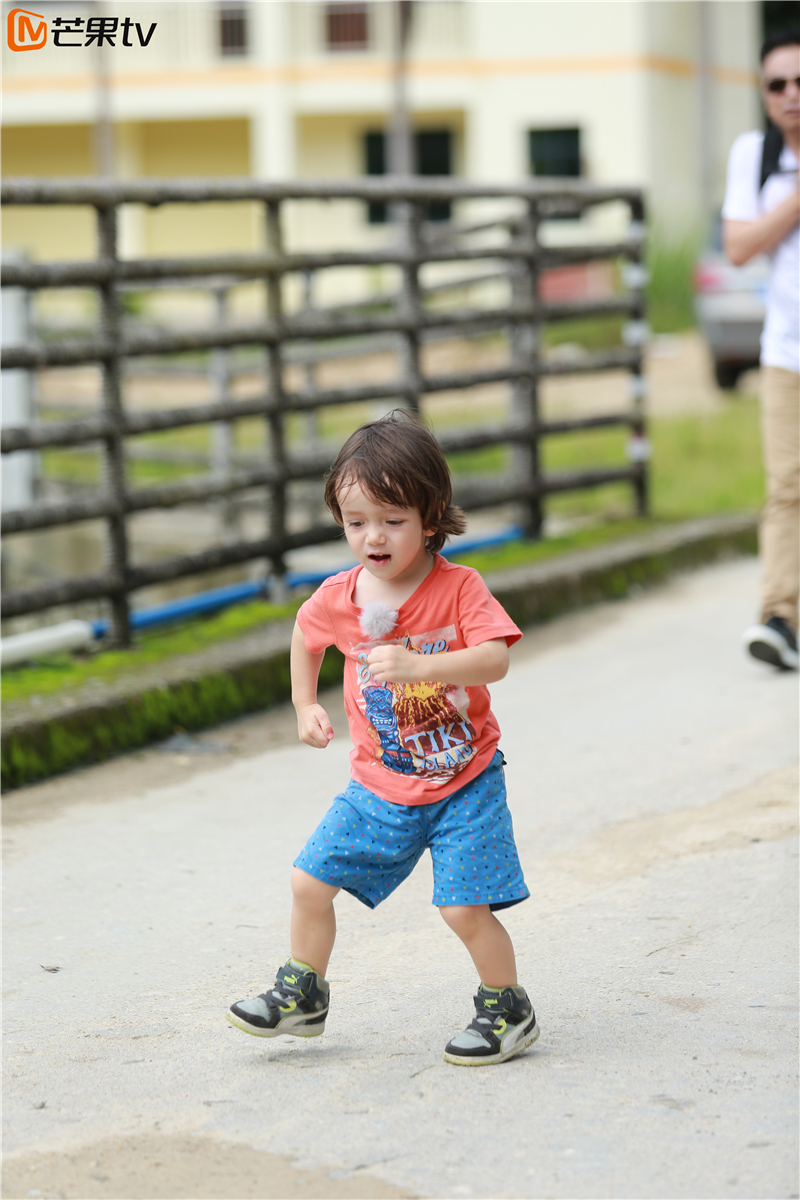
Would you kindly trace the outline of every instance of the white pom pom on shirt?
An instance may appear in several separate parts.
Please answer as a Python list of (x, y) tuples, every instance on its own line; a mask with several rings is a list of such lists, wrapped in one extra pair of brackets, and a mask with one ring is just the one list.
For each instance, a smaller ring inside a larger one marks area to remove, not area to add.
[(363, 608), (360, 615), (359, 622), (362, 631), (371, 639), (378, 640), (386, 637), (396, 628), (399, 612), (382, 601), (370, 601)]

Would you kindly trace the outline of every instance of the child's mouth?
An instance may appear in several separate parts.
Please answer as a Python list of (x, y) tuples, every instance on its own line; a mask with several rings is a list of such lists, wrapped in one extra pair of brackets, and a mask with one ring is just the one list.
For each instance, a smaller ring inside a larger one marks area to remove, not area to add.
[(382, 565), (388, 562), (391, 557), (389, 554), (370, 554), (367, 558), (376, 565)]

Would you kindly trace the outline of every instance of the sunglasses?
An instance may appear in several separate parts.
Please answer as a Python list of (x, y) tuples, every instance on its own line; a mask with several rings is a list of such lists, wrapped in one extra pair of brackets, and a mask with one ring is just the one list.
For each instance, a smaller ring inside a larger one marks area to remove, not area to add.
[(800, 75), (792, 80), (784, 78), (773, 78), (765, 83), (765, 90), (773, 94), (782, 94), (789, 82), (794, 82), (797, 88), (800, 89)]

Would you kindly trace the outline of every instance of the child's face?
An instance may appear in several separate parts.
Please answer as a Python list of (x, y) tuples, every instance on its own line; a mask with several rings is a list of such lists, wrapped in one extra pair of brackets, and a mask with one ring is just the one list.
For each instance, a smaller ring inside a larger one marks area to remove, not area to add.
[(433, 535), (433, 530), (423, 528), (421, 515), (417, 509), (395, 507), (373, 498), (362, 490), (356, 481), (342, 488), (337, 497), (341, 511), (346, 538), (351, 549), (361, 565), (372, 575), (382, 580), (398, 583), (410, 579), (427, 564), (426, 537)]

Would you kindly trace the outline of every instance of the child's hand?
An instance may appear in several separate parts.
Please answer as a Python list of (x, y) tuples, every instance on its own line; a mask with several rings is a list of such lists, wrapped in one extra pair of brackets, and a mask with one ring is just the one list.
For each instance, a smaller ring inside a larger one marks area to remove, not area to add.
[(368, 654), (367, 663), (374, 680), (378, 683), (394, 682), (399, 683), (412, 683), (420, 681), (420, 655), (411, 652), (399, 645), (379, 645)]
[(334, 736), (334, 731), (330, 720), (323, 707), (316, 702), (297, 708), (298, 726), (299, 739), (306, 744), (316, 748), (325, 748)]

